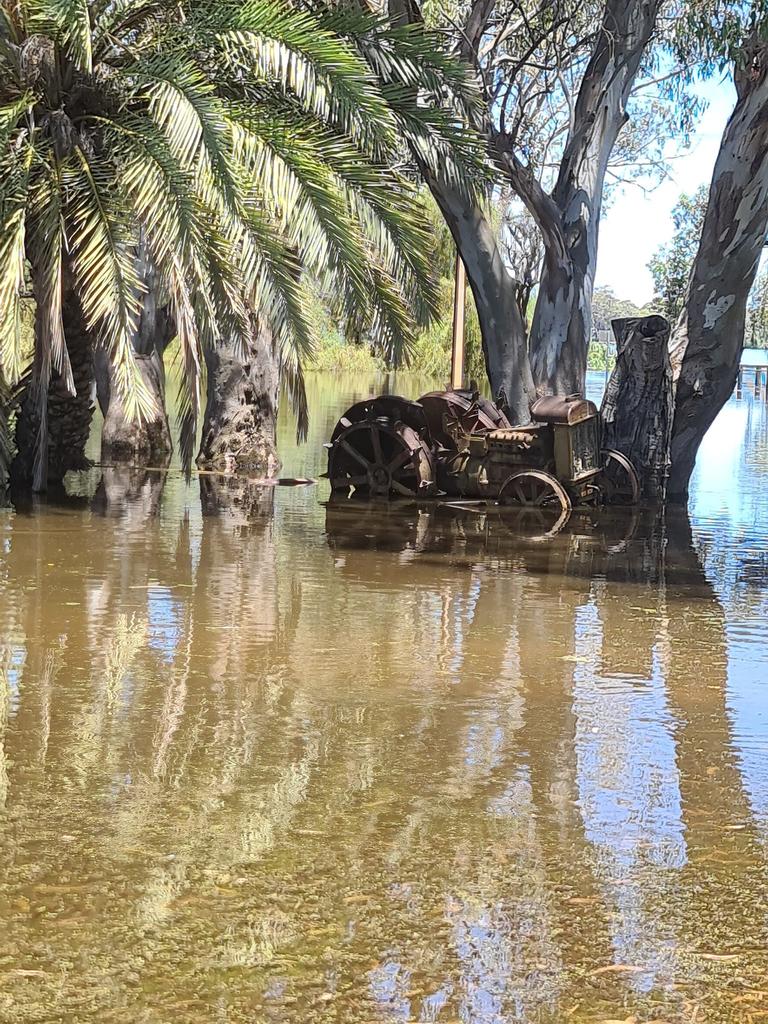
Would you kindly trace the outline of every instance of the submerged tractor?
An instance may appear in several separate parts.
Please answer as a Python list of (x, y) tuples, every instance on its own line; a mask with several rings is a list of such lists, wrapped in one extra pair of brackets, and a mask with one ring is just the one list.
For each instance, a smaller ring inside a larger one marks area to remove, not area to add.
[(354, 404), (338, 421), (328, 445), (328, 474), (333, 494), (370, 499), (388, 497), (426, 498), (441, 495), (454, 499), (486, 499), (526, 509), (548, 510), (566, 517), (573, 506), (603, 503), (633, 505), (639, 501), (640, 485), (635, 468), (621, 452), (600, 450), (600, 420), (594, 403), (581, 398), (543, 397), (531, 405), (531, 424), (513, 426), (499, 408), (473, 390), (458, 389), (426, 393), (416, 402), (397, 396), (381, 396)]

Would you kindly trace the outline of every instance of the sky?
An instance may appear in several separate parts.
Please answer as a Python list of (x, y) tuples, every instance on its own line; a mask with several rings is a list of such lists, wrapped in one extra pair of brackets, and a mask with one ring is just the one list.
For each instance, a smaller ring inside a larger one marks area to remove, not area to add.
[(670, 159), (670, 176), (660, 186), (645, 194), (638, 185), (628, 184), (621, 187), (603, 216), (600, 228), (596, 281), (596, 286), (610, 286), (618, 298), (629, 299), (642, 306), (653, 297), (653, 282), (646, 264), (660, 244), (669, 240), (673, 232), (671, 212), (681, 192), (693, 193), (702, 183), (709, 183), (724, 127), (735, 102), (735, 92), (731, 79), (718, 76), (699, 86), (697, 91), (709, 103), (692, 138), (690, 148), (680, 153), (673, 142), (668, 144), (665, 155)]

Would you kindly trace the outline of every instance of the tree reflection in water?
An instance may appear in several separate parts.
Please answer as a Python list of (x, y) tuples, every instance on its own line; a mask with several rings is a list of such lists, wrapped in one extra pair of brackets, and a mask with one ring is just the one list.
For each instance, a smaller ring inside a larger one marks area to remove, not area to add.
[(3, 522), (0, 736), (0, 911), (3, 921), (0, 1020), (49, 1020), (51, 1010), (77, 1021), (465, 1021), (474, 1023), (652, 1018), (739, 1020), (742, 1006), (760, 1009), (766, 964), (764, 924), (765, 858), (729, 713), (726, 614), (698, 560), (687, 517), (573, 518), (564, 532), (544, 543), (517, 535), (512, 519), (472, 509), (328, 505), (318, 529), (314, 498), (205, 474), (188, 486), (175, 474), (105, 470), (93, 497), (8, 516)]

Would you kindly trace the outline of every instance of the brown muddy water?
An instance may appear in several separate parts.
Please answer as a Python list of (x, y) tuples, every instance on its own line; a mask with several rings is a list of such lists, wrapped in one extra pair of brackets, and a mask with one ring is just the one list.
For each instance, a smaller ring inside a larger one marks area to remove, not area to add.
[[(498, 515), (439, 508), (326, 508), (327, 486), (264, 491), (202, 477), (96, 470), (70, 483), (68, 496), (0, 515), (0, 1021), (17, 1023), (224, 1024), (239, 1022), (386, 1024), (413, 1021), (453, 1024), (768, 1021), (768, 415), (749, 392), (727, 406), (701, 454), (689, 516), (577, 519), (551, 541), (523, 539)], [(322, 467), (320, 446), (346, 402), (369, 394), (370, 381), (312, 381), (312, 442), (297, 450), (285, 425), (285, 473), (316, 474)]]

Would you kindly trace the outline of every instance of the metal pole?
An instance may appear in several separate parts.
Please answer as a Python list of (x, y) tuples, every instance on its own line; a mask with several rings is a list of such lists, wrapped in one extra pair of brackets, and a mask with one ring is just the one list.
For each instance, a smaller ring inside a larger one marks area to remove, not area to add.
[(450, 385), (453, 390), (462, 388), (464, 380), (465, 345), (465, 315), (466, 293), (466, 272), (461, 256), (457, 252), (455, 271), (455, 282), (451, 366), (451, 380)]

